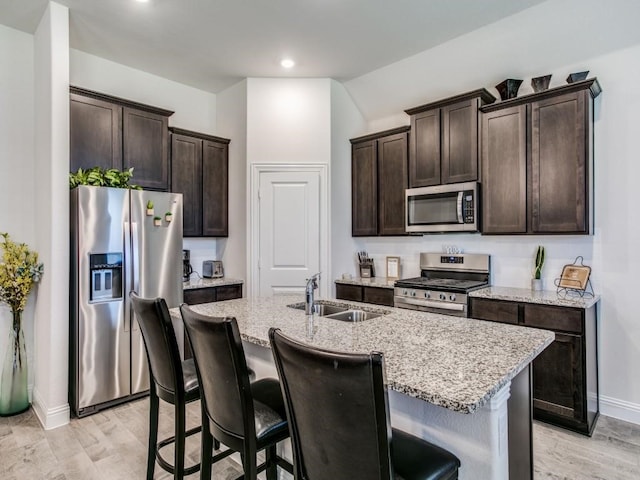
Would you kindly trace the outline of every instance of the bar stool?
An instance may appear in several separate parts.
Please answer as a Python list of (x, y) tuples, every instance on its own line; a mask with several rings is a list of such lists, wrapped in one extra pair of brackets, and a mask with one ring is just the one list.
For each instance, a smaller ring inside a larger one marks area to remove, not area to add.
[[(277, 480), (277, 465), (292, 474), (292, 465), (276, 455), (276, 444), (290, 436), (279, 381), (269, 378), (250, 382), (249, 374), (239, 331), (235, 318), (211, 317), (197, 313), (186, 305), (182, 305), (180, 309), (193, 352), (197, 372), (202, 391), (202, 400), (208, 421), (203, 417), (202, 467), (201, 478), (209, 480), (212, 472), (210, 458), (212, 435), (231, 450), (240, 452), (245, 474), (240, 478), (256, 480), (258, 472), (266, 470), (267, 480)], [(264, 448), (266, 460), (261, 465), (257, 465), (256, 453)]]
[[(166, 471), (173, 474), (175, 479), (181, 479), (186, 475), (190, 475), (200, 470), (200, 463), (185, 469), (185, 438), (201, 431), (201, 426), (186, 430), (185, 413), (186, 405), (200, 399), (200, 389), (193, 359), (181, 361), (175, 333), (165, 300), (161, 298), (149, 299), (139, 297), (135, 292), (131, 292), (130, 297), (141, 331), (147, 356), (152, 383), (150, 390), (150, 406), (147, 472), (147, 480), (152, 480), (156, 461)], [(174, 435), (158, 442), (159, 399), (174, 405)], [(161, 456), (160, 449), (175, 442), (174, 461), (173, 466)], [(231, 451), (220, 454), (231, 455)]]
[(388, 404), (388, 395), (384, 381), (384, 362), (382, 353), (359, 354), (343, 353), (315, 348), (288, 338), (277, 329), (270, 328), (269, 337), (284, 396), (288, 421), (290, 425), (296, 480), (349, 480), (357, 478), (371, 480), (403, 479), (408, 480), (450, 480), (458, 478), (459, 459), (449, 452), (424, 440), (391, 428)]

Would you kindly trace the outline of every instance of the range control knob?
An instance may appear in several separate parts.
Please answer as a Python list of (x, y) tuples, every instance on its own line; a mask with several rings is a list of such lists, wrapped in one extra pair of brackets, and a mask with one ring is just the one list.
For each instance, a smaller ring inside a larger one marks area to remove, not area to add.
[(406, 296), (408, 295), (408, 292), (405, 288), (403, 291), (403, 295)]
[(411, 296), (414, 297), (416, 296), (416, 293), (414, 289), (412, 292), (411, 290)]
[(446, 300), (446, 295), (444, 293), (440, 293), (439, 295), (439, 299), (442, 300)]
[(449, 297), (449, 298), (451, 301), (455, 301), (456, 300), (456, 296), (455, 294), (451, 294)]
[(428, 291), (425, 293), (425, 297), (428, 299), (432, 298), (431, 297), (431, 293), (432, 292)]

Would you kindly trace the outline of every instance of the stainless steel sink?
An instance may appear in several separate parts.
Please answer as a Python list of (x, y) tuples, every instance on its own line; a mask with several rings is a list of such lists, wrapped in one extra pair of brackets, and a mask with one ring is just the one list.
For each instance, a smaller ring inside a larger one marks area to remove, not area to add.
[[(371, 311), (363, 309), (359, 309), (347, 304), (342, 304), (326, 303), (322, 300), (313, 303), (313, 314), (331, 319), (352, 322), (359, 322), (379, 317), (388, 313), (388, 311)], [(301, 310), (305, 310), (305, 303), (303, 302), (288, 305), (288, 307)]]
[(327, 318), (344, 321), (353, 322), (359, 322), (371, 319), (376, 318), (382, 315), (381, 313), (368, 312), (361, 310), (348, 310), (343, 312), (326, 315), (326, 319)]
[(313, 312), (320, 316), (327, 316), (348, 310), (348, 307), (343, 307), (334, 305), (326, 304), (319, 304), (315, 303), (313, 308)]
[[(320, 316), (326, 316), (337, 313), (342, 312), (349, 310), (349, 306), (344, 306), (317, 302), (313, 304), (313, 313)], [(305, 303), (299, 303), (297, 304), (287, 305), (291, 308), (305, 310)]]

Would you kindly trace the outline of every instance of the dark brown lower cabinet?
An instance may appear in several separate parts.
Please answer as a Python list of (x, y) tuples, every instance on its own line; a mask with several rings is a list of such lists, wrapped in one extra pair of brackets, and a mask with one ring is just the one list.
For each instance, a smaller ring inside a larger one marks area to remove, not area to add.
[(536, 328), (542, 328), (554, 331), (555, 339), (532, 363), (533, 389), (533, 418), (542, 421), (588, 435), (592, 434), (599, 412), (598, 366), (597, 355), (597, 329), (596, 306), (585, 309), (476, 298), (470, 298), (470, 316), (477, 319), (510, 323)]
[[(183, 295), (184, 304), (193, 305), (242, 298), (242, 284), (236, 284), (234, 285), (228, 285), (197, 288), (184, 290)], [(193, 357), (192, 351), (186, 334), (185, 333), (184, 343), (185, 359)]]
[(336, 283), (336, 298), (338, 299), (369, 303), (387, 306), (394, 306), (394, 290), (390, 288), (374, 287), (355, 285), (351, 285)]

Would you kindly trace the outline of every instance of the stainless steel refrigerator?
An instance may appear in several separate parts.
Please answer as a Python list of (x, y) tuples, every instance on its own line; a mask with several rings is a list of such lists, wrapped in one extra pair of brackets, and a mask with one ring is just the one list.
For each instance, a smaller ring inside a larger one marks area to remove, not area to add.
[(182, 194), (87, 186), (80, 186), (71, 191), (70, 207), (71, 253), (70, 278), (70, 404), (75, 414), (81, 417), (147, 393), (150, 385), (146, 354), (138, 324), (132, 311), (128, 292), (133, 290), (143, 297), (163, 297), (170, 308), (178, 306), (182, 301)]

